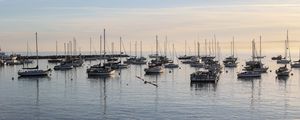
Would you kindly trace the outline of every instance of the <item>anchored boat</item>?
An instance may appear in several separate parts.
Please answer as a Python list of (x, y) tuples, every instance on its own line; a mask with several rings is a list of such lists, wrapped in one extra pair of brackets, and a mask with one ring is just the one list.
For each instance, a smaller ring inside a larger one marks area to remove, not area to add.
[(25, 76), (23, 77), (30, 76), (48, 76), (48, 75), (51, 70), (52, 69), (49, 69), (43, 70), (39, 69), (38, 63), (39, 65), (38, 58), (38, 45), (37, 32), (36, 34), (36, 56), (37, 66), (33, 68), (23, 68), (23, 69), (18, 71), (18, 75), (21, 76)]
[(275, 71), (278, 77), (279, 76), (289, 76), (289, 73), (292, 71), (288, 69), (286, 65), (284, 66), (279, 68)]
[(158, 58), (158, 36), (156, 36), (156, 55), (157, 55), (155, 60), (153, 60), (148, 64), (148, 68), (145, 68), (144, 70), (146, 74), (153, 74), (162, 73), (163, 71), (162, 63)]
[(260, 72), (250, 71), (245, 71), (237, 74), (238, 78), (250, 78), (257, 77), (261, 77), (261, 73)]
[(278, 60), (277, 61), (278, 64), (289, 64), (291, 61), (291, 56), (290, 52), (289, 43), (288, 30), (287, 33), (287, 39), (285, 41), (285, 50), (284, 48), (285, 52), (285, 55), (282, 59)]

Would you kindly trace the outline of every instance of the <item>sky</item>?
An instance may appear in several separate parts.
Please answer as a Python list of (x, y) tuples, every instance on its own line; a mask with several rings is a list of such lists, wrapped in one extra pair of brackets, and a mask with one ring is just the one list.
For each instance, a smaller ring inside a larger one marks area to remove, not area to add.
[(143, 41), (143, 51), (153, 51), (155, 47), (155, 36), (158, 35), (160, 49), (162, 49), (165, 37), (167, 36), (169, 44), (174, 43), (176, 47), (176, 51), (184, 51), (184, 41), (186, 40), (188, 44), (188, 51), (193, 51), (195, 41), (200, 41), (201, 51), (204, 51), (204, 39), (211, 40), (215, 35), (223, 51), (229, 51), (230, 47), (230, 42), (234, 36), (236, 43), (236, 47), (237, 51), (250, 51), (252, 39), (258, 41), (261, 34), (264, 51), (273, 51), (284, 52), (284, 41), (286, 38), (286, 31), (289, 30), (289, 35), (291, 46), (291, 50), (297, 51), (300, 46), (299, 38), (300, 28), (300, 0), (195, 0), (0, 0), (0, 46), (3, 51), (26, 51), (26, 43), (29, 42), (30, 49), (34, 50), (34, 42), (35, 38), (34, 33), (38, 32), (40, 51), (55, 51), (55, 41), (58, 41), (60, 51), (63, 51), (63, 43), (71, 40), (75, 37), (77, 41), (78, 47), (82, 51), (89, 51), (89, 39), (92, 38), (92, 47), (93, 51), (99, 51), (99, 37), (105, 27), (107, 34), (107, 48), (111, 50), (111, 42), (118, 46), (119, 37), (122, 37), (127, 53), (129, 50), (129, 42)]

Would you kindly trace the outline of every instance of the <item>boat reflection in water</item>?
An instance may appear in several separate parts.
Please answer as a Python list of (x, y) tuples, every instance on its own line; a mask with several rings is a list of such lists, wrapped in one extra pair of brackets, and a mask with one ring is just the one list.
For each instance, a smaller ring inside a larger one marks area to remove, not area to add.
[(285, 81), (289, 79), (289, 76), (278, 76), (277, 75), (276, 80), (282, 81)]
[(32, 83), (36, 83), (36, 99), (35, 103), (38, 107), (39, 103), (39, 100), (40, 102), (39, 97), (39, 92), (40, 94), (39, 90), (40, 92), (39, 87), (40, 81), (47, 80), (51, 80), (51, 77), (47, 76), (30, 76), (32, 77), (24, 76), (19, 76), (18, 79), (20, 81), (28, 82)]
[(209, 83), (197, 82), (192, 82), (190, 83), (191, 89), (192, 90), (199, 91), (197, 90), (202, 91), (200, 90), (207, 91), (216, 91), (217, 87), (217, 84), (219, 83), (211, 83), (207, 82)]
[(111, 77), (114, 77), (112, 76), (90, 76), (87, 78), (89, 78), (91, 83), (94, 85), (96, 84), (94, 83), (99, 83), (99, 90), (100, 96), (99, 94), (100, 100), (100, 105), (102, 109), (103, 119), (107, 119), (105, 115), (107, 111), (107, 97), (108, 99), (107, 90), (107, 81), (111, 79)]

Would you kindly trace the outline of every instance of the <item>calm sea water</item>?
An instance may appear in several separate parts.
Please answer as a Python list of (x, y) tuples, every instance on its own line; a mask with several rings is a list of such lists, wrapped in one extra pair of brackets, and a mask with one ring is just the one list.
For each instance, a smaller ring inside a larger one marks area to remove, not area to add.
[[(8, 66), (0, 67), (0, 119), (23, 119), (28, 120), (37, 119), (41, 119), (45, 120), (49, 119), (140, 119), (144, 120), (161, 119), (300, 119), (300, 69), (293, 69), (293, 75), (285, 79), (277, 79), (274, 71), (280, 66), (268, 58), (263, 61), (269, 66), (271, 71), (262, 75), (262, 79), (248, 79), (250, 80), (237, 79), (236, 73), (242, 69), (242, 65), (247, 57), (246, 55), (240, 58), (239, 68), (231, 69), (224, 68), (221, 78), (217, 84), (190, 83), (189, 75), (196, 70), (188, 65), (181, 65), (181, 69), (166, 69), (165, 72), (159, 75), (144, 75), (143, 69), (147, 66), (139, 66), (131, 65), (130, 68), (119, 71), (113, 76), (109, 78), (89, 78), (86, 73), (86, 68), (91, 64), (96, 64), (98, 61), (90, 62), (85, 62), (84, 66), (82, 67), (67, 71), (53, 71), (50, 77), (38, 78), (17, 78), (17, 72), (23, 66)], [(148, 81), (157, 81), (158, 87), (149, 84), (145, 84), (140, 80), (135, 77), (140, 76)], [(55, 64), (48, 64), (46, 60), (41, 60), (41, 68), (51, 67)]]

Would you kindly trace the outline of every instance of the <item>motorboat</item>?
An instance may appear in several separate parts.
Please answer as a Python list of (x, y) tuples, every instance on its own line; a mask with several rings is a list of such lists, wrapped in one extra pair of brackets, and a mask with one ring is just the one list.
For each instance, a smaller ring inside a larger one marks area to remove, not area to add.
[(12, 55), (9, 60), (6, 60), (5, 64), (8, 65), (22, 65), (23, 63), (21, 61), (17, 60), (17, 55)]

